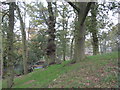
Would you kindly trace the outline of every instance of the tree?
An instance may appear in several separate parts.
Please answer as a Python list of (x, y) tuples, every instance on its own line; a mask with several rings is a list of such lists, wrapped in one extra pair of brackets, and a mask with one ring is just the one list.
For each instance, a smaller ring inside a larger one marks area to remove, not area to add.
[(74, 36), (73, 37), (71, 41), (70, 53), (70, 60), (73, 60), (73, 48)]
[(85, 58), (85, 49), (84, 51), (85, 45), (85, 27), (84, 23), (87, 15), (90, 9), (90, 7), (92, 3), (93, 2), (87, 2), (89, 3), (85, 2), (80, 2), (76, 3), (79, 5), (75, 5), (75, 4), (71, 2), (67, 2), (77, 11), (78, 17), (77, 30), (75, 30), (75, 45), (74, 54), (74, 58), (73, 63), (76, 63), (74, 62), (79, 61)]
[(119, 33), (118, 35), (118, 26), (120, 25), (116, 24), (118, 25), (113, 26), (111, 30), (109, 31), (108, 31), (109, 45), (111, 47), (111, 51), (117, 51), (118, 49), (118, 39), (119, 41), (118, 37)]
[[(68, 23), (66, 23), (65, 18), (66, 17), (65, 10), (66, 8), (64, 4), (63, 3), (64, 7), (63, 5), (63, 11), (62, 15), (61, 15), (63, 19), (62, 21), (63, 27), (62, 25), (63, 29), (63, 35), (62, 33), (63, 39), (62, 38), (63, 43), (62, 41), (63, 45), (63, 59), (65, 62), (66, 50), (66, 33), (64, 33), (68, 31), (65, 29), (68, 27), (66, 27)], [(66, 24), (66, 25), (65, 26), (65, 24)], [(65, 30), (66, 30), (66, 31), (65, 31)]]
[[(98, 36), (101, 36), (99, 35), (101, 31), (100, 29), (104, 29), (102, 28), (106, 29), (104, 28), (108, 29), (106, 26), (112, 25), (111, 22), (108, 17), (108, 11), (113, 10), (113, 14), (115, 12), (118, 5), (115, 1), (114, 3), (112, 2), (106, 3), (102, 2), (104, 3), (99, 3), (99, 4), (94, 2), (92, 6), (91, 7), (91, 16), (87, 17), (87, 20), (86, 25), (88, 30), (92, 35), (92, 41), (93, 51), (93, 55), (95, 55), (99, 53), (99, 46), (100, 44), (100, 49), (103, 51), (101, 52), (105, 51), (106, 53), (106, 49), (105, 45), (106, 41), (104, 41), (104, 46), (100, 41), (102, 40), (100, 38), (103, 38)], [(102, 48), (103, 46), (104, 48), (104, 49)], [(99, 41), (98, 39), (99, 39), (100, 39)]]
[(13, 39), (14, 35), (13, 37), (14, 22), (14, 16), (15, 2), (10, 2), (9, 5), (9, 29), (7, 31), (7, 59), (8, 57), (7, 66), (7, 77), (8, 75), (7, 80), (7, 87), (10, 88), (13, 86), (14, 72), (14, 63), (12, 62), (14, 62), (13, 47)]
[[(1, 44), (0, 44), (2, 49), (1, 50), (2, 57), (1, 57), (1, 64), (2, 64), (2, 61), (3, 61), (3, 72), (2, 72), (2, 77), (4, 77), (5, 78), (6, 77), (6, 73), (7, 73), (7, 61), (9, 60), (7, 59), (7, 30), (9, 29), (9, 25), (8, 24), (9, 24), (8, 18), (9, 19), (9, 16), (8, 16), (9, 15), (8, 13), (5, 15), (6, 11), (5, 9), (1, 8), (2, 10), (0, 11), (1, 19), (0, 21), (1, 21), (1, 24), (0, 24), (1, 26), (0, 25), (1, 33), (0, 33), (1, 35), (0, 36), (2, 37), (0, 38), (1, 40), (0, 41), (1, 41)], [(4, 59), (2, 60), (2, 58)], [(2, 53), (3, 52), (3, 54)], [(2, 4), (3, 5), (3, 4)], [(5, 6), (6, 6), (6, 5)], [(1, 65), (2, 66), (2, 65)]]
[(22, 44), (23, 50), (22, 48), (23, 52), (22, 50), (23, 55), (22, 53), (23, 59), (23, 64), (24, 70), (24, 74), (27, 74), (28, 72), (28, 63), (26, 62), (28, 62), (27, 58), (28, 60), (27, 55), (27, 43), (26, 38), (25, 25), (21, 16), (19, 7), (16, 5), (17, 10), (19, 19), (20, 21), (21, 28), (22, 38)]
[(46, 38), (47, 38), (45, 32), (47, 30), (40, 30), (36, 36), (36, 37), (31, 39), (31, 43), (29, 43), (30, 49), (29, 48), (30, 53), (29, 51), (30, 55), (29, 56), (29, 61), (32, 63), (38, 61), (36, 60), (44, 59), (45, 53), (46, 43), (47, 45)]
[(52, 3), (50, 2), (48, 2), (48, 11), (49, 15), (48, 26), (48, 34), (49, 34), (47, 47), (46, 54), (48, 58), (48, 64), (51, 65), (49, 64), (55, 63), (56, 57), (56, 51), (55, 38), (55, 34), (54, 34), (56, 30), (55, 29), (55, 18), (52, 7)]
[[(60, 51), (61, 50), (62, 51), (63, 61), (64, 61), (67, 59), (65, 58), (68, 51), (67, 48), (68, 44), (68, 40), (69, 40), (67, 37), (68, 33), (69, 35), (68, 28), (68, 22), (71, 16), (70, 12), (72, 11), (69, 9), (68, 10), (69, 4), (68, 3), (64, 4), (66, 3), (61, 3), (64, 5), (60, 5), (58, 6), (59, 10), (58, 11), (59, 13), (58, 14), (62, 17), (60, 18), (59, 19), (57, 23), (58, 27), (57, 33), (58, 33), (60, 34), (55, 36), (58, 37), (61, 43), (59, 43), (59, 47), (57, 48), (61, 47)], [(61, 26), (61, 30), (60, 28)]]
[(74, 46), (75, 34), (75, 30), (77, 30), (77, 24), (78, 16), (76, 12), (74, 11), (76, 17), (75, 18), (74, 22), (71, 24), (73, 25), (72, 28), (74, 28), (72, 32), (71, 31), (71, 36), (73, 36), (71, 40), (70, 55), (70, 59), (73, 60), (75, 58), (73, 57), (74, 51)]
[[(2, 73), (3, 66), (2, 68), (3, 64), (3, 47), (2, 49), (3, 45), (2, 47), (2, 41), (3, 37), (1, 36), (3, 36), (2, 31), (1, 29), (0, 32), (0, 77), (1, 79), (3, 74)], [(2, 22), (2, 15), (0, 12), (0, 29), (2, 28), (1, 24), (2, 24), (1, 20)], [(2, 86), (2, 80), (0, 80), (0, 87), (3, 87)], [(1, 2), (0, 5), (1, 7)], [(1, 8), (0, 11), (1, 12)], [(3, 88), (0, 88), (1, 89)]]
[[(109, 31), (111, 31), (112, 28), (111, 28), (113, 24), (113, 22), (109, 19), (108, 15), (110, 10), (111, 12), (112, 10), (114, 17), (116, 12), (117, 13), (118, 8), (119, 4), (119, 3), (115, 1), (116, 2), (111, 2), (105, 3), (105, 2), (98, 4), (98, 8), (97, 12), (98, 10), (97, 15), (98, 13), (97, 18), (97, 26), (99, 27), (97, 27), (99, 30), (98, 33), (100, 49), (101, 53), (105, 53), (109, 51), (107, 50), (111, 50), (109, 48), (111, 47), (109, 46), (111, 42), (110, 41), (112, 40), (108, 40), (111, 38), (109, 37), (110, 35), (108, 37)], [(106, 31), (100, 32), (103, 31), (99, 29), (104, 29), (108, 30)]]
[(89, 30), (92, 34), (92, 41), (93, 51), (93, 55), (97, 55), (99, 52), (99, 47), (98, 38), (98, 34), (97, 21), (98, 5), (98, 4), (94, 2), (91, 7), (91, 17)]

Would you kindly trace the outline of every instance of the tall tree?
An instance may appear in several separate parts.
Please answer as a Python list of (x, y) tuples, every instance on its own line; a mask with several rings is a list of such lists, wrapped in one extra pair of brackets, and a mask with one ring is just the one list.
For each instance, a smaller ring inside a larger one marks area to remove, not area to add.
[(92, 39), (93, 39), (92, 43), (93, 47), (93, 55), (97, 55), (99, 53), (99, 49), (98, 36), (97, 23), (97, 16), (98, 8), (98, 4), (94, 2), (91, 7), (91, 26), (90, 30), (92, 34)]
[[(58, 22), (57, 23), (59, 27), (57, 28), (60, 28), (60, 25), (62, 29), (58, 31), (61, 33), (59, 33), (60, 35), (59, 39), (60, 37), (61, 46), (62, 50), (60, 51), (62, 51), (63, 61), (65, 61), (66, 57), (65, 59), (67, 52), (66, 48), (67, 49), (68, 38), (67, 40), (68, 29), (67, 31), (68, 27), (68, 21), (71, 15), (70, 16), (70, 12), (72, 11), (68, 10), (69, 4), (66, 3), (65, 5), (62, 1), (62, 5), (59, 5), (59, 10), (58, 11), (60, 15), (62, 18), (58, 20), (60, 21)], [(61, 9), (62, 9), (62, 10), (61, 11)]]
[(70, 53), (70, 60), (73, 60), (73, 49), (74, 37), (73, 37), (71, 41)]
[(74, 46), (75, 34), (75, 30), (77, 30), (76, 26), (77, 28), (77, 23), (78, 17), (77, 13), (74, 11), (75, 12), (75, 16), (76, 16), (73, 24), (74, 30), (72, 32), (73, 36), (72, 34), (73, 37), (71, 41), (70, 54), (70, 59), (73, 60), (74, 59), (73, 55), (74, 51), (72, 50), (74, 50)]
[[(64, 33), (63, 38), (63, 59), (65, 62), (66, 50), (66, 33)], [(63, 32), (65, 32), (66, 27), (65, 26), (66, 22), (65, 24), (65, 5), (63, 8), (62, 18), (63, 18), (62, 22), (63, 26)], [(63, 3), (63, 5), (64, 5), (64, 4)]]
[(48, 2), (48, 11), (49, 15), (48, 26), (48, 34), (49, 34), (47, 48), (46, 52), (48, 59), (48, 64), (50, 64), (55, 63), (56, 57), (56, 51), (55, 38), (55, 30), (56, 32), (55, 27), (55, 17), (53, 12), (52, 3), (50, 2)]
[[(0, 88), (1, 86), (0, 90), (2, 87), (2, 78), (1, 80), (2, 76), (2, 72), (3, 60), (3, 55), (2, 42), (2, 28), (1, 30), (2, 25), (1, 27), (2, 21), (2, 14), (0, 13)], [(0, 8), (0, 12), (2, 11)], [(1, 2), (0, 5), (1, 7)]]
[(80, 2), (76, 3), (79, 5), (75, 5), (75, 4), (71, 2), (67, 2), (77, 11), (78, 15), (78, 17), (77, 30), (75, 30), (75, 45), (74, 54), (74, 58), (73, 63), (76, 63), (74, 62), (79, 61), (85, 58), (85, 49), (84, 51), (85, 45), (85, 27), (84, 23), (87, 15), (90, 9), (90, 7), (92, 3), (93, 2)]
[(16, 5), (17, 10), (19, 19), (20, 21), (21, 28), (22, 36), (22, 46), (23, 50), (22, 48), (23, 61), (24, 73), (25, 74), (29, 73), (28, 72), (28, 65), (27, 61), (28, 63), (27, 56), (27, 45), (26, 36), (25, 27), (25, 23), (24, 23), (20, 13), (20, 10), (18, 6)]
[(14, 33), (13, 35), (14, 23), (14, 16), (15, 2), (10, 2), (9, 5), (9, 29), (7, 31), (7, 55), (8, 59), (7, 64), (7, 77), (8, 75), (7, 80), (7, 87), (10, 88), (13, 86), (14, 72), (14, 65), (13, 61), (14, 63), (13, 49), (13, 37)]

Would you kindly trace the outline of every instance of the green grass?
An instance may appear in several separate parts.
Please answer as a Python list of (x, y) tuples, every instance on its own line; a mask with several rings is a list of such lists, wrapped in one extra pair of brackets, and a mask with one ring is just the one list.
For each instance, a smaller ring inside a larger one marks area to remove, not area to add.
[[(71, 61), (66, 61), (61, 64), (51, 66), (46, 69), (42, 69), (36, 70), (34, 72), (27, 74), (29, 75), (24, 75), (21, 77), (15, 78), (14, 83), (15, 83), (13, 87), (14, 88), (37, 88), (54, 87), (88, 87), (93, 87), (98, 86), (98, 87), (102, 85), (102, 83), (106, 85), (103, 87), (109, 87), (109, 85), (105, 83), (110, 83), (114, 81), (117, 81), (117, 76), (116, 76), (111, 72), (112, 68), (107, 66), (110, 66), (106, 64), (112, 63), (112, 65), (117, 65), (117, 63), (118, 53), (116, 52), (113, 53), (109, 53), (101, 55), (91, 56), (88, 57), (84, 60), (78, 63), (70, 65), (65, 65)], [(101, 73), (101, 72), (97, 71), (101, 68), (105, 68), (104, 71), (109, 73), (109, 75), (105, 75), (104, 77), (99, 78), (100, 80), (100, 82), (96, 83), (92, 82), (94, 81), (90, 79), (91, 80), (86, 79), (86, 77), (92, 77), (96, 78), (100, 77)], [(6, 86), (6, 82), (4, 79), (3, 84), (3, 88), (7, 87)], [(88, 86), (86, 85), (87, 83), (88, 85)], [(113, 85), (114, 86), (117, 84)], [(90, 82), (90, 86), (89, 84)], [(108, 67), (105, 67), (106, 66)]]

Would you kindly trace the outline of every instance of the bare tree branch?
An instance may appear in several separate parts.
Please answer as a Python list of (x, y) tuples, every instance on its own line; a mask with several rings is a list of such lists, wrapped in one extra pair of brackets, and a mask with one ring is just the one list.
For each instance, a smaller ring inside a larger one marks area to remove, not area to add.
[(70, 2), (67, 0), (67, 2), (78, 12), (81, 10), (75, 5), (71, 2)]
[(93, 2), (89, 2), (86, 7), (85, 10), (81, 23), (81, 26), (83, 24), (89, 11), (90, 10), (90, 6), (91, 6)]
[(5, 12), (0, 12), (3, 13), (2, 19), (2, 23), (4, 18), (6, 15), (9, 17), (9, 13), (8, 15), (9, 11)]
[(48, 20), (47, 20), (45, 15), (42, 9), (41, 13), (42, 11), (43, 17), (44, 19), (46, 24), (48, 25)]
[(5, 5), (8, 4), (9, 5), (11, 3), (2, 2), (1, 3)]

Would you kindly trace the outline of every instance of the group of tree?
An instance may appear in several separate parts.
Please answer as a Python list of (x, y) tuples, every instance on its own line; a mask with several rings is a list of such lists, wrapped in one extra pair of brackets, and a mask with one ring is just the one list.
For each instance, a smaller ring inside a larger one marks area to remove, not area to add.
[[(119, 3), (117, 2), (104, 3), (92, 2), (71, 2), (68, 0), (65, 1), (60, 4), (57, 4), (61, 2), (47, 2), (47, 6), (46, 6), (42, 3), (38, 1), (34, 2), (29, 3), (31, 4), (20, 2), (2, 2), (2, 6), (5, 7), (0, 13), (2, 13), (2, 25), (3, 41), (3, 58), (4, 70), (2, 71), (6, 71), (7, 85), (10, 89), (13, 85), (14, 77), (15, 73), (14, 69), (16, 65), (20, 64), (23, 68), (23, 73), (26, 74), (28, 73), (29, 66), (35, 63), (36, 61), (41, 60), (45, 60), (45, 67), (46, 67), (53, 64), (59, 64), (68, 59), (71, 59), (71, 64), (78, 62), (84, 59), (85, 59), (85, 47), (92, 47), (93, 56), (94, 55), (101, 53), (106, 53), (107, 51), (107, 47), (111, 47), (113, 51), (117, 50), (117, 43), (118, 45), (117, 39), (116, 41), (118, 31), (117, 28), (118, 25), (113, 26), (115, 25), (113, 23), (109, 22), (108, 17), (107, 18), (108, 11), (114, 11), (116, 14), (118, 7)], [(26, 17), (29, 17), (29, 22), (28, 20), (26, 24)], [(92, 36), (88, 39), (86, 39), (86, 38), (88, 35)], [(26, 27), (26, 25), (28, 22), (30, 26)], [(109, 29), (106, 31), (102, 31), (102, 29)], [(17, 23), (18, 25), (18, 21), (19, 23), (18, 28), (16, 24)]]

